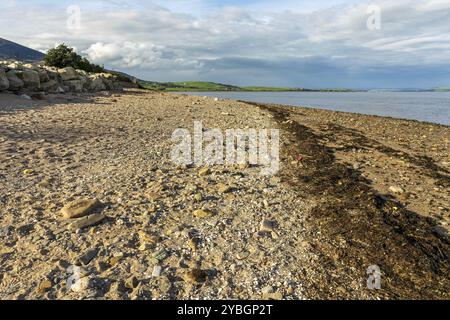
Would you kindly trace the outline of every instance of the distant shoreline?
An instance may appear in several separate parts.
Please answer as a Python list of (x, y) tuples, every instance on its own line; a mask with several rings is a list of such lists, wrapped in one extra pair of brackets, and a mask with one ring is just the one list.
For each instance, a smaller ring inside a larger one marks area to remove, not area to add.
[(167, 92), (450, 92), (450, 88), (442, 87), (428, 89), (406, 88), (386, 88), (364, 89), (332, 88), (323, 88), (319, 89), (301, 88), (278, 87), (260, 86), (238, 86), (212, 82), (191, 81), (183, 82), (159, 82), (140, 80), (139, 83), (142, 88), (152, 90)]

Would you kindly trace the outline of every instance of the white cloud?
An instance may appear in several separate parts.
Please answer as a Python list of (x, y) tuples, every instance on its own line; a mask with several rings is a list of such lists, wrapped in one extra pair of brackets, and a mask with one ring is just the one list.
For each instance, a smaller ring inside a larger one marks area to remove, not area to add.
[[(283, 0), (278, 11), (269, 1), (256, 2), (248, 6), (218, 7), (205, 0), (189, 1), (185, 0), (148, 2), (144, 1), (115, 1), (96, 2), (78, 1), (82, 11), (81, 30), (67, 30), (66, 25), (67, 15), (64, 7), (38, 6), (22, 6), (0, 3), (1, 16), (0, 23), (1, 36), (43, 50), (53, 47), (55, 43), (64, 42), (76, 48), (94, 62), (120, 69), (131, 70), (140, 76), (156, 80), (177, 80), (186, 77), (224, 81), (230, 78), (230, 69), (236, 76), (234, 82), (285, 80), (285, 84), (306, 86), (308, 78), (300, 74), (304, 71), (322, 73), (329, 70), (329, 78), (335, 81), (368, 70), (415, 68), (422, 70), (424, 66), (431, 70), (450, 63), (448, 51), (450, 44), (450, 0), (387, 0), (369, 1), (355, 0), (348, 4), (341, 0), (332, 1), (333, 5), (325, 9), (322, 4), (304, 6), (304, 1)], [(366, 26), (368, 5), (374, 3), (380, 6), (382, 15), (381, 30), (368, 30)], [(289, 63), (296, 66), (291, 68), (284, 67)]]

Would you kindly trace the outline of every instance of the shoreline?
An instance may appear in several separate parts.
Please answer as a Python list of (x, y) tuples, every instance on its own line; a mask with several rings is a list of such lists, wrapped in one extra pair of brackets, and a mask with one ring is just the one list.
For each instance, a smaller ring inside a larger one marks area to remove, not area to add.
[[(4, 187), (0, 193), (1, 204), (0, 229), (6, 240), (0, 255), (0, 298), (73, 299), (85, 298), (130, 299), (136, 298), (173, 299), (448, 299), (450, 242), (448, 238), (449, 209), (446, 201), (449, 190), (449, 126), (415, 121), (297, 107), (262, 104), (138, 90), (128, 90), (123, 93), (53, 98), (52, 102), (13, 100), (0, 105), (0, 143), (0, 166)], [(194, 120), (202, 120), (205, 128), (279, 128), (281, 132), (281, 172), (274, 177), (262, 177), (258, 167), (214, 166), (206, 173), (194, 166), (177, 167), (170, 162), (171, 134), (175, 128), (191, 129)], [(102, 205), (97, 211), (108, 217), (96, 225), (76, 232), (67, 229), (68, 221), (61, 216), (61, 209), (72, 200), (99, 199)], [(66, 288), (66, 268), (73, 264), (79, 264), (88, 275), (87, 287), (78, 292)], [(382, 290), (367, 290), (367, 267), (378, 265), (382, 273)], [(200, 208), (212, 214), (203, 218), (192, 215)]]

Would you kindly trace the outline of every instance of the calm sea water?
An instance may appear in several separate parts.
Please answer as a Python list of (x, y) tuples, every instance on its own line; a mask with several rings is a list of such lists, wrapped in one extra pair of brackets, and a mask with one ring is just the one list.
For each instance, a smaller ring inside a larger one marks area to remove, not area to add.
[(191, 93), (185, 92), (192, 95), (218, 97), (220, 98), (267, 103), (272, 103), (297, 106), (309, 107), (373, 115), (388, 116), (398, 118), (409, 119), (432, 122), (441, 124), (450, 125), (450, 92), (362, 92), (340, 93), (316, 92), (193, 92)]

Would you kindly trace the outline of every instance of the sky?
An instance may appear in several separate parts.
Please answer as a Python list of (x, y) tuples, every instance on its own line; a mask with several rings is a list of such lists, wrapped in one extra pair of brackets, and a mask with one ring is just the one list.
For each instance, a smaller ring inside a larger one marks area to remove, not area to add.
[(280, 0), (276, 1), (260, 0), (156, 0), (152, 1), (136, 0), (70, 0), (55, 1), (45, 0), (1, 0), (0, 5), (0, 37), (25, 45), (44, 52), (62, 42), (74, 47), (78, 52), (92, 61), (111, 69), (123, 71), (146, 80), (161, 81), (210, 81), (239, 85), (282, 86), (310, 88), (426, 88), (450, 85), (450, 0), (325, 0), (308, 1)]

